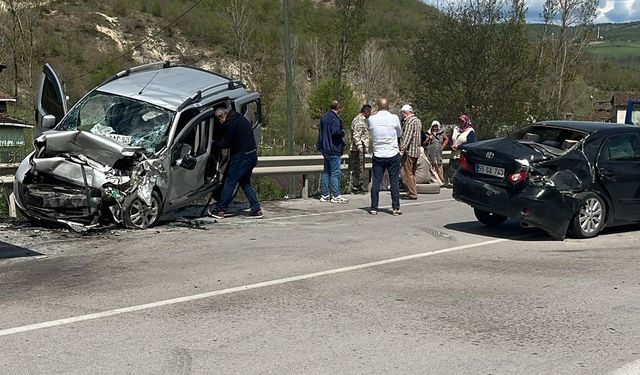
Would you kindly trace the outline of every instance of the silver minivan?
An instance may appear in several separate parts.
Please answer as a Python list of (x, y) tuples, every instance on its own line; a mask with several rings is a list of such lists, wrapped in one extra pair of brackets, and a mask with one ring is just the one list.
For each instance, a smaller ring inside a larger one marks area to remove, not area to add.
[(256, 140), (260, 136), (261, 124), (260, 94), (250, 91), (240, 82), (216, 73), (170, 62), (161, 62), (134, 67), (118, 73), (92, 90), (67, 111), (66, 97), (60, 80), (49, 64), (43, 67), (36, 102), (35, 150), (23, 160), (17, 171), (14, 186), (17, 207), (28, 219), (63, 223), (79, 231), (113, 221), (129, 228), (143, 229), (155, 224), (162, 213), (174, 210), (215, 192), (222, 185), (228, 153), (212, 147), (214, 141), (222, 137), (223, 132), (214, 116), (215, 109), (222, 107), (241, 113), (252, 123)]

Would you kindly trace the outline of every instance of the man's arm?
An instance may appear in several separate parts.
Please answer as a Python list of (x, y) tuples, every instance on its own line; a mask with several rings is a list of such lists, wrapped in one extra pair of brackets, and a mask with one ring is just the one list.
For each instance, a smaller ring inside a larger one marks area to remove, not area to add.
[(337, 135), (338, 136), (343, 136), (344, 132), (342, 128), (341, 123), (338, 117), (334, 116), (329, 124), (329, 130), (331, 135), (333, 136)]
[(357, 145), (358, 149), (362, 150), (364, 146), (364, 142), (363, 138), (364, 132), (366, 128), (366, 124), (362, 121), (363, 119), (358, 116), (353, 120), (351, 125), (352, 133), (352, 137), (355, 144)]
[(401, 143), (399, 147), (401, 151), (405, 151), (409, 146), (411, 142), (415, 132), (415, 122), (412, 118), (410, 121), (405, 121), (405, 124), (404, 135), (401, 139)]

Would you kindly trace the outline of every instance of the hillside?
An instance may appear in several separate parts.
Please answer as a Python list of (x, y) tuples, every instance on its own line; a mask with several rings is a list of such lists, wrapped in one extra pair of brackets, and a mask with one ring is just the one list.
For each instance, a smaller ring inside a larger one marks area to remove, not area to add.
[[(599, 35), (601, 41), (610, 42), (640, 42), (640, 21), (635, 22), (623, 23), (615, 24), (613, 23), (597, 24), (593, 26), (594, 40)], [(542, 24), (532, 23), (527, 25), (528, 31), (528, 36), (530, 40), (535, 41), (541, 40), (543, 33), (544, 25)], [(551, 26), (552, 33), (558, 27)]]

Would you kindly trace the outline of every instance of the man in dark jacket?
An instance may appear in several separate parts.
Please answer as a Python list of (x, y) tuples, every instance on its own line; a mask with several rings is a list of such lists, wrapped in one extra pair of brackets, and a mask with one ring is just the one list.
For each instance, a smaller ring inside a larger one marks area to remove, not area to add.
[(254, 218), (262, 218), (263, 214), (255, 191), (252, 186), (251, 181), (251, 177), (253, 169), (257, 164), (257, 149), (252, 127), (250, 122), (244, 117), (234, 111), (230, 111), (224, 108), (220, 108), (215, 111), (215, 116), (224, 128), (224, 135), (223, 139), (214, 143), (217, 148), (230, 148), (230, 156), (228, 172), (225, 179), (220, 199), (216, 206), (208, 212), (210, 216), (219, 219), (224, 218), (225, 211), (233, 199), (233, 193), (238, 183), (250, 203), (250, 216)]
[[(348, 203), (347, 199), (341, 197), (339, 184), (340, 180), (340, 164), (345, 144), (343, 140), (344, 133), (343, 128), (342, 121), (339, 116), (341, 109), (341, 105), (337, 100), (333, 100), (329, 111), (322, 115), (320, 121), (318, 138), (316, 147), (322, 154), (324, 158), (324, 167), (321, 179), (321, 202), (344, 203)], [(331, 186), (331, 197), (329, 190), (329, 181)]]

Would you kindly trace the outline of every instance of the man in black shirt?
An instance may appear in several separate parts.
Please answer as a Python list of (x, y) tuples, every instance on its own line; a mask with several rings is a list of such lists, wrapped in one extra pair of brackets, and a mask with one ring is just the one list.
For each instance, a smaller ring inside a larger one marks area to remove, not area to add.
[(224, 128), (224, 135), (223, 139), (214, 143), (217, 148), (230, 148), (230, 156), (228, 172), (225, 179), (220, 199), (214, 208), (209, 211), (209, 216), (219, 219), (224, 218), (225, 211), (233, 199), (233, 193), (237, 184), (242, 188), (250, 204), (250, 216), (254, 218), (262, 218), (263, 214), (256, 193), (251, 184), (251, 177), (253, 169), (257, 164), (257, 149), (252, 127), (250, 122), (244, 117), (234, 111), (230, 111), (224, 108), (220, 108), (215, 111), (215, 116)]

